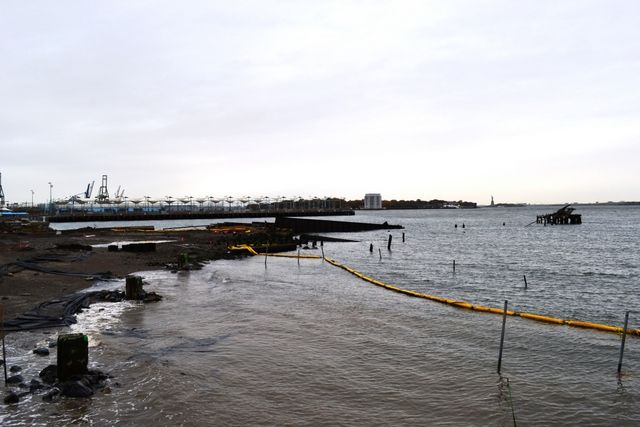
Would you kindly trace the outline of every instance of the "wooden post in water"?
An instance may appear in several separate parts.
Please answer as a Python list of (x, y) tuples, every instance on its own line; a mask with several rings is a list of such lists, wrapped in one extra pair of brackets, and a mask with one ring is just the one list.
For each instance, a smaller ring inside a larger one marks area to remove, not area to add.
[(527, 286), (527, 282), (526, 275), (523, 275), (524, 279), (525, 290), (526, 290), (528, 285)]
[(621, 345), (620, 354), (617, 372), (618, 372), (619, 375), (621, 372), (623, 356), (624, 352), (625, 342), (627, 331), (628, 321), (629, 315), (629, 311), (626, 311), (624, 324), (622, 338)]
[(404, 244), (405, 240), (405, 234), (403, 231), (402, 236), (402, 241)]
[(265, 270), (267, 267), (267, 260), (269, 248), (270, 244), (268, 243), (266, 247), (265, 256), (264, 260)]
[(297, 253), (297, 261), (299, 267), (300, 265), (300, 248), (298, 248)]
[(389, 234), (388, 241), (388, 247), (387, 245), (388, 250), (391, 250), (392, 236), (393, 235)]
[(324, 249), (321, 243), (321, 249), (323, 262), (325, 259)]
[(497, 373), (500, 374), (501, 372), (501, 364), (503, 351), (504, 337), (505, 336), (506, 320), (507, 314), (508, 300), (505, 300), (502, 327), (501, 338), (500, 342), (499, 357), (497, 369)]
[(454, 274), (456, 270), (456, 263), (454, 259), (453, 261), (453, 270)]
[(382, 260), (381, 250), (379, 247), (379, 259)]

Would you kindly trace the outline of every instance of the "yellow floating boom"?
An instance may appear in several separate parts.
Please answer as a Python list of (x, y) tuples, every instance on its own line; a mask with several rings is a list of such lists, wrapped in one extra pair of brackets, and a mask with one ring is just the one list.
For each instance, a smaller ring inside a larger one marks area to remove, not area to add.
[[(450, 305), (459, 308), (482, 312), (504, 315), (504, 309), (475, 305), (468, 302), (444, 298), (397, 287), (369, 277), (347, 266), (329, 258), (324, 258), (328, 263), (342, 269), (359, 278), (369, 283), (392, 291), (410, 296), (429, 300)], [(615, 326), (582, 321), (578, 320), (570, 320), (530, 313), (507, 310), (506, 314), (545, 323), (592, 329), (622, 334), (624, 328)], [(237, 245), (228, 247), (231, 250), (246, 250), (254, 255), (266, 255), (264, 254), (258, 254), (250, 245)], [(640, 329), (627, 329), (626, 334), (640, 336)], [(269, 256), (277, 256), (291, 258), (298, 258), (298, 255), (270, 254), (265, 254)], [(312, 255), (306, 255), (299, 258), (319, 259), (323, 257)]]
[[(390, 290), (407, 295), (443, 303), (460, 308), (483, 312), (504, 315), (504, 309), (495, 308), (478, 305), (474, 305), (468, 302), (449, 299), (421, 293), (396, 287), (371, 278), (331, 259), (326, 258), (327, 262), (348, 272), (365, 281)], [(517, 316), (539, 322), (591, 329), (622, 334), (624, 329), (620, 327), (576, 320), (569, 320), (563, 319), (531, 313), (513, 311), (507, 310), (506, 314), (510, 316)], [(640, 329), (627, 329), (627, 334), (640, 336)]]

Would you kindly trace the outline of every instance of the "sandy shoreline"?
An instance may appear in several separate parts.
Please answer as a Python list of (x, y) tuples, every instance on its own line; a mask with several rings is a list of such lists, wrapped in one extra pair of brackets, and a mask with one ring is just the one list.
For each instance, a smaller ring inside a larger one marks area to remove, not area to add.
[[(92, 274), (110, 272), (116, 278), (122, 278), (129, 274), (140, 271), (166, 268), (167, 264), (176, 264), (180, 253), (188, 253), (190, 258), (200, 261), (215, 260), (225, 255), (227, 243), (235, 241), (235, 236), (217, 235), (209, 231), (194, 230), (177, 232), (119, 232), (111, 230), (85, 230), (65, 231), (59, 235), (54, 232), (28, 234), (14, 233), (2, 234), (0, 238), (0, 302), (4, 307), (4, 320), (9, 320), (31, 309), (40, 303), (90, 287), (95, 280), (90, 278), (53, 274), (30, 270), (14, 264), (19, 261), (48, 258), (53, 260), (38, 263), (39, 266), (64, 272)], [(64, 248), (68, 245), (95, 245), (126, 241), (158, 241), (169, 240), (174, 242), (157, 244), (154, 252), (135, 253), (122, 251), (113, 252), (104, 247), (88, 250)]]

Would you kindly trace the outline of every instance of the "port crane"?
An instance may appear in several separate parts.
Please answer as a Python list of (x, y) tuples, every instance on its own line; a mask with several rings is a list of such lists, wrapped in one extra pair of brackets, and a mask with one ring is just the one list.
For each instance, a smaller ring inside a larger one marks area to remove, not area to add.
[(0, 208), (4, 207), (5, 203), (5, 197), (2, 187), (1, 179), (2, 175), (0, 172)]
[(87, 187), (85, 191), (71, 196), (68, 201), (72, 203), (73, 204), (77, 203), (84, 204), (91, 196), (95, 182), (96, 181), (92, 181), (92, 182), (87, 184)]

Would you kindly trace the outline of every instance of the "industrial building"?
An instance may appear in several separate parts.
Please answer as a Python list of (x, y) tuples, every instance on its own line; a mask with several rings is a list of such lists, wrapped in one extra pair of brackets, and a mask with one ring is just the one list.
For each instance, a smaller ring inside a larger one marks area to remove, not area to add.
[(381, 194), (377, 193), (367, 193), (369, 194), (365, 194), (364, 201), (364, 209), (382, 209), (382, 201)]

